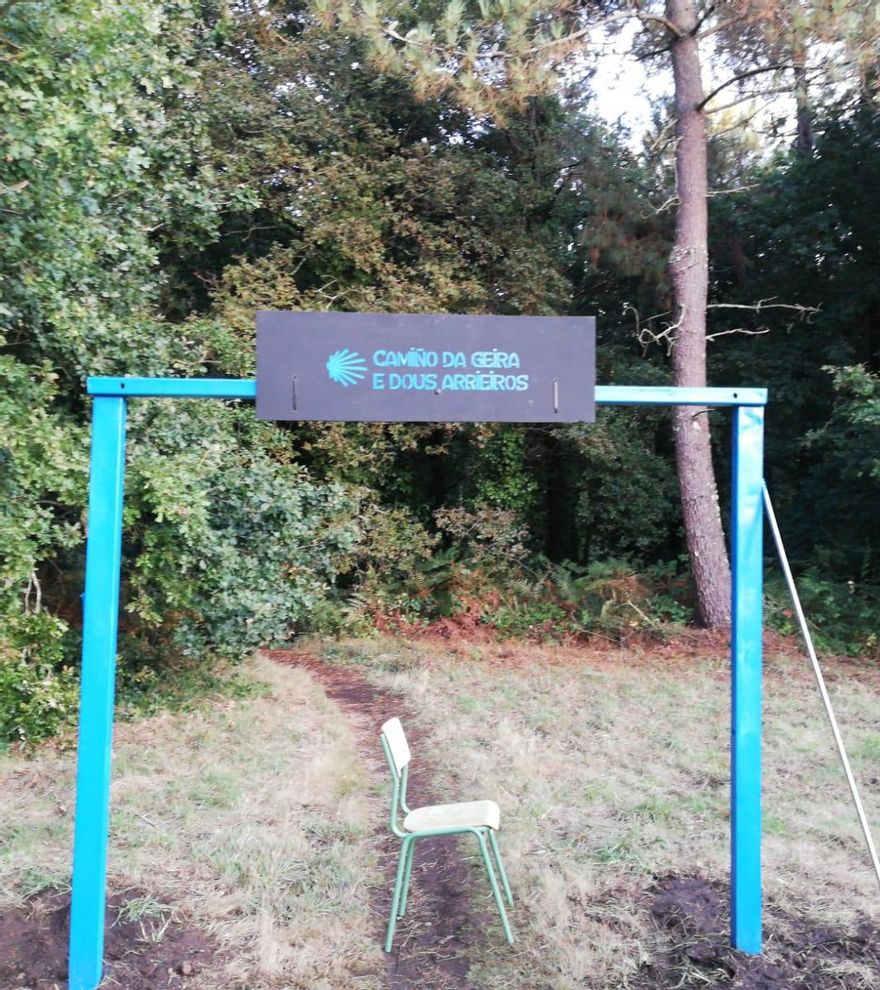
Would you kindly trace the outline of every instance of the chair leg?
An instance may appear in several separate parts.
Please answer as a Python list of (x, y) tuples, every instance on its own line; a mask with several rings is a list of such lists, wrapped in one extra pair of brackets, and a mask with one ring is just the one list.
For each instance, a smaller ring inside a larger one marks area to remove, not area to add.
[(514, 940), (496, 877), (490, 861), (488, 850), (484, 833), (480, 832), (477, 835), (483, 860), (490, 882), (493, 894), (499, 913), (506, 938), (509, 944), (513, 944)]
[(402, 843), (393, 893), (391, 909), (385, 945), (385, 951), (390, 952), (392, 946), (405, 868), (406, 859), (408, 855), (411, 842), (410, 837), (405, 837)]
[(488, 835), (506, 897), (509, 906), (513, 907), (513, 900), (511, 891), (505, 869), (501, 858), (496, 836), (494, 830), (489, 829)]
[(404, 917), (407, 905), (408, 893), (411, 877), (415, 846), (415, 839), (411, 839), (405, 865), (402, 891), (398, 913), (398, 917)]

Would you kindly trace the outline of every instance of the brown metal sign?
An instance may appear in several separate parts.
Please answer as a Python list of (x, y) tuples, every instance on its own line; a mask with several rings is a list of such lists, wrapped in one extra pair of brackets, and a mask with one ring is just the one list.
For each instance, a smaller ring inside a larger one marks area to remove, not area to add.
[(591, 317), (531, 317), (371, 314), (319, 312), (264, 311), (257, 314), (257, 415), (259, 419), (382, 422), (592, 422), (595, 417), (595, 320)]

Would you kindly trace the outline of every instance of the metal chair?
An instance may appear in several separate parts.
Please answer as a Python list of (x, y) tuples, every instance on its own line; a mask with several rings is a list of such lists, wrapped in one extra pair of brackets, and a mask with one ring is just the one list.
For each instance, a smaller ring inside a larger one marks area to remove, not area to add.
[[(393, 718), (382, 725), (380, 738), (392, 775), (392, 789), (390, 811), (390, 829), (402, 842), (395, 882), (385, 947), (386, 953), (391, 951), (397, 919), (404, 916), (416, 841), (427, 837), (471, 833), (476, 836), (507, 941), (512, 944), (514, 940), (488, 849), (490, 845), (508, 904), (513, 907), (512, 896), (495, 835), (500, 827), (500, 809), (494, 801), (485, 800), (428, 806), (411, 810), (406, 803), (408, 775), (411, 753), (399, 718)], [(401, 825), (399, 821), (401, 813), (404, 817)]]

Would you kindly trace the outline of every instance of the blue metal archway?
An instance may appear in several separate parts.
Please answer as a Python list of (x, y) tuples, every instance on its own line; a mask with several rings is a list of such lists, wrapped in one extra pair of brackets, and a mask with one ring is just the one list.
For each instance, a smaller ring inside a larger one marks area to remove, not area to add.
[[(69, 967), (69, 990), (95, 990), (102, 978), (110, 782), (121, 555), (127, 400), (142, 397), (256, 399), (256, 382), (249, 380), (192, 380), (89, 377), (86, 390), (93, 398), (93, 409), (85, 589)], [(733, 411), (732, 533), (731, 748), (731, 937), (734, 947), (749, 953), (761, 952), (761, 812), (763, 437), (766, 389), (753, 389), (596, 386), (597, 405), (652, 405), (730, 407)]]

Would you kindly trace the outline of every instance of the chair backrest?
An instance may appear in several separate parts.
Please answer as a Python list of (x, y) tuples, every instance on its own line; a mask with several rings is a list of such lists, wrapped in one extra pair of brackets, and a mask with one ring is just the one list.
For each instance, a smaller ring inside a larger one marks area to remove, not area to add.
[(398, 777), (411, 760), (411, 752), (403, 729), (399, 719), (395, 717), (385, 722), (381, 728), (381, 733), (387, 743), (387, 747), (393, 761), (392, 769)]

